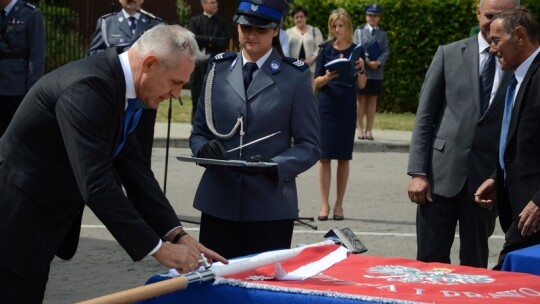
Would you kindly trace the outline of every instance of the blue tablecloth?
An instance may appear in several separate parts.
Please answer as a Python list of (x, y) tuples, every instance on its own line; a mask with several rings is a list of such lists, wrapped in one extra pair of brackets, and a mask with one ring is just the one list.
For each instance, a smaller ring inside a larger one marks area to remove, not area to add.
[[(284, 303), (327, 304), (369, 304), (375, 302), (370, 302), (323, 296), (284, 292), (247, 288), (228, 285), (213, 285), (213, 281), (190, 284), (187, 289), (158, 297), (141, 302), (138, 304), (168, 304), (195, 303), (199, 304), (208, 303), (233, 304), (241, 304), (256, 303), (267, 304)], [(148, 284), (164, 280), (168, 278), (159, 275), (155, 275), (150, 278), (147, 283)]]
[(537, 245), (510, 252), (506, 256), (502, 268), (502, 270), (506, 271), (528, 273), (538, 275), (540, 275), (540, 245)]

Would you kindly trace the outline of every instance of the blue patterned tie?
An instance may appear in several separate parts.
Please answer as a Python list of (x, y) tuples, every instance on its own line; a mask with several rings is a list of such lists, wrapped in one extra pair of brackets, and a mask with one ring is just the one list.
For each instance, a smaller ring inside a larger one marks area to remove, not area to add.
[(495, 62), (494, 55), (489, 52), (489, 47), (485, 49), (488, 53), (488, 57), (484, 64), (480, 77), (480, 97), (481, 115), (483, 115), (489, 106), (494, 79), (495, 73)]
[(127, 135), (133, 132), (140, 118), (143, 109), (136, 109), (137, 99), (128, 99), (128, 104), (127, 108), (125, 112), (124, 121), (123, 136), (122, 140), (117, 147), (115, 151), (114, 156), (115, 157), (119, 154), (123, 147), (125, 143)]
[(130, 27), (132, 34), (135, 34), (136, 28), (136, 18), (132, 16), (128, 18), (130, 21)]
[(499, 146), (499, 163), (504, 173), (505, 178), (506, 176), (505, 165), (504, 160), (504, 156), (507, 140), (508, 131), (512, 114), (513, 103), (514, 99), (515, 91), (517, 85), (517, 81), (514, 74), (512, 74), (509, 85), (508, 85), (506, 94), (505, 105), (501, 130)]

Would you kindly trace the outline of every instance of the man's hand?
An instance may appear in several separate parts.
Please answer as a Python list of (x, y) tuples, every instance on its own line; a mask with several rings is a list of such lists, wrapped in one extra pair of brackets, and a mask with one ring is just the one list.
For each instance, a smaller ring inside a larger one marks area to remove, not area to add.
[(474, 196), (475, 197), (475, 201), (480, 207), (491, 210), (496, 199), (496, 181), (493, 179), (488, 179), (482, 183), (477, 190)]
[(222, 160), (227, 159), (227, 153), (224, 147), (220, 141), (216, 139), (213, 139), (201, 147), (201, 148), (198, 153), (198, 156), (202, 158), (217, 159)]
[(429, 182), (426, 176), (418, 175), (414, 175), (409, 185), (408, 190), (408, 195), (411, 202), (421, 205), (423, 205), (429, 202), (432, 202), (432, 196), (430, 188)]
[(521, 236), (529, 236), (536, 233), (540, 232), (540, 208), (531, 200), (525, 207), (519, 215), (519, 219), (518, 228), (521, 232)]
[(153, 254), (153, 257), (161, 264), (169, 268), (175, 268), (180, 273), (187, 273), (199, 268), (199, 262), (202, 252), (210, 264), (215, 260), (219, 261), (225, 264), (229, 264), (226, 259), (215, 252), (207, 248), (191, 237), (192, 236), (187, 235), (180, 239), (180, 244), (173, 244), (168, 242), (164, 242), (158, 251)]

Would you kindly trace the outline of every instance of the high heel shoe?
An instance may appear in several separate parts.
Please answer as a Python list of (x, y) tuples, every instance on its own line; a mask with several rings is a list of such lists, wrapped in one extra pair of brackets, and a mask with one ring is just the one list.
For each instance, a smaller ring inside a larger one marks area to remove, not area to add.
[(366, 131), (365, 134), (365, 138), (368, 140), (374, 140), (373, 136), (372, 135), (371, 131)]
[(335, 214), (334, 213), (333, 218), (335, 221), (340, 221), (344, 220), (344, 216), (343, 214), (339, 215)]
[(318, 215), (317, 219), (320, 221), (327, 221), (328, 219), (328, 215), (324, 216)]

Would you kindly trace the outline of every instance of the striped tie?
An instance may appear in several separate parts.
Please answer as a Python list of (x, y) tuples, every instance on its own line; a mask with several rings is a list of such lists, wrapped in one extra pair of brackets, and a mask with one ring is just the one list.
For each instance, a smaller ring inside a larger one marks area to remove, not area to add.
[(495, 72), (495, 62), (494, 55), (489, 52), (489, 47), (484, 50), (488, 52), (488, 57), (484, 64), (480, 78), (480, 97), (481, 115), (483, 115), (487, 109), (489, 105), (494, 80)]

